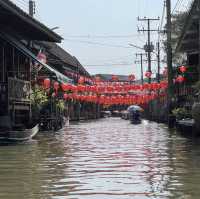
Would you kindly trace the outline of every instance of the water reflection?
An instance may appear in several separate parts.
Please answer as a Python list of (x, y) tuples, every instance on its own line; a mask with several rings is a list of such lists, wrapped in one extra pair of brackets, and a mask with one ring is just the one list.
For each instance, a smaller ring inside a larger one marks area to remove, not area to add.
[(73, 124), (57, 134), (40, 134), (34, 142), (18, 145), (5, 145), (0, 147), (0, 198), (13, 199), (21, 198), (38, 199), (101, 199), (142, 199), (157, 198), (161, 199), (194, 198), (199, 198), (200, 191), (198, 187), (200, 182), (200, 146), (198, 140), (189, 140), (178, 135), (174, 132), (169, 132), (167, 128), (162, 124), (150, 123), (146, 121), (139, 125), (134, 126), (123, 120), (116, 118), (110, 118), (97, 121)]

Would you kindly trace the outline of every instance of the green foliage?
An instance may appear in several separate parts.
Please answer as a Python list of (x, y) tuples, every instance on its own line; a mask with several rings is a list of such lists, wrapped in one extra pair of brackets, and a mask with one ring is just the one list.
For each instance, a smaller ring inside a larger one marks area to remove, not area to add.
[(41, 107), (48, 102), (48, 97), (43, 89), (42, 90), (39, 86), (35, 86), (32, 91), (31, 95), (31, 99), (32, 105), (35, 107), (39, 107), (37, 108)]
[(172, 112), (173, 114), (176, 118), (177, 119), (179, 120), (185, 118), (190, 118), (191, 116), (190, 110), (189, 112), (187, 109), (183, 108), (175, 108), (175, 110), (174, 108)]
[[(171, 41), (173, 54), (173, 64), (176, 65), (183, 64), (183, 59), (182, 54), (178, 53), (175, 54), (175, 50), (177, 46), (178, 42), (184, 27), (186, 18), (187, 16), (187, 12), (178, 12), (180, 13), (173, 14), (172, 17), (172, 37)], [(167, 40), (166, 37), (163, 41), (164, 47), (165, 52), (167, 48)]]
[(197, 81), (193, 87), (196, 91), (200, 91), (200, 81), (198, 81), (198, 83)]
[(200, 123), (200, 103), (197, 102), (193, 104), (192, 111), (192, 115), (195, 120), (199, 125)]
[(56, 103), (56, 109), (57, 107), (60, 111), (64, 111), (65, 105), (65, 104), (64, 100), (58, 100)]

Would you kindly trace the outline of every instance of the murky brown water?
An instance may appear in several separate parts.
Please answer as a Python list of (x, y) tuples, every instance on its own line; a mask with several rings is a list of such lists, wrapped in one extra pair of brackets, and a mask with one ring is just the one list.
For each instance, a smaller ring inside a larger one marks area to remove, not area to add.
[(0, 198), (3, 199), (147, 199), (151, 198), (168, 199), (200, 199), (200, 142), (196, 140), (187, 139), (175, 133), (170, 133), (164, 125), (160, 124), (144, 122), (140, 125), (132, 125), (127, 121), (122, 120), (118, 118), (110, 118), (97, 121), (72, 125), (61, 132), (54, 134), (40, 134), (35, 141), (29, 143), (18, 145), (0, 146)]

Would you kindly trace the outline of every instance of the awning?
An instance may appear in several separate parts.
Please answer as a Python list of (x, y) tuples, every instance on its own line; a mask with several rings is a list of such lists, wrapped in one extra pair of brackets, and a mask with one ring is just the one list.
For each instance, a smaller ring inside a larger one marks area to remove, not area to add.
[(57, 81), (61, 82), (62, 83), (72, 83), (73, 81), (73, 80), (67, 77), (61, 73), (50, 66), (44, 63), (37, 59), (37, 57), (28, 49), (20, 42), (16, 39), (9, 35), (5, 34), (1, 32), (0, 33), (0, 37), (2, 37), (2, 39), (5, 39), (12, 45), (27, 56), (31, 58), (36, 62), (43, 66), (48, 70), (56, 75)]

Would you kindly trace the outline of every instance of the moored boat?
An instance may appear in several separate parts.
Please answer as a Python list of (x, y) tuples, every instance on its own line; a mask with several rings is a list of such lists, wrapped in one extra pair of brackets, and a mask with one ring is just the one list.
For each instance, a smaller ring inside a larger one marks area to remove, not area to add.
[(39, 126), (38, 124), (33, 127), (28, 129), (19, 128), (21, 129), (18, 130), (6, 130), (8, 131), (4, 130), (4, 131), (0, 133), (0, 140), (3, 141), (20, 142), (26, 141), (32, 139), (39, 131)]

